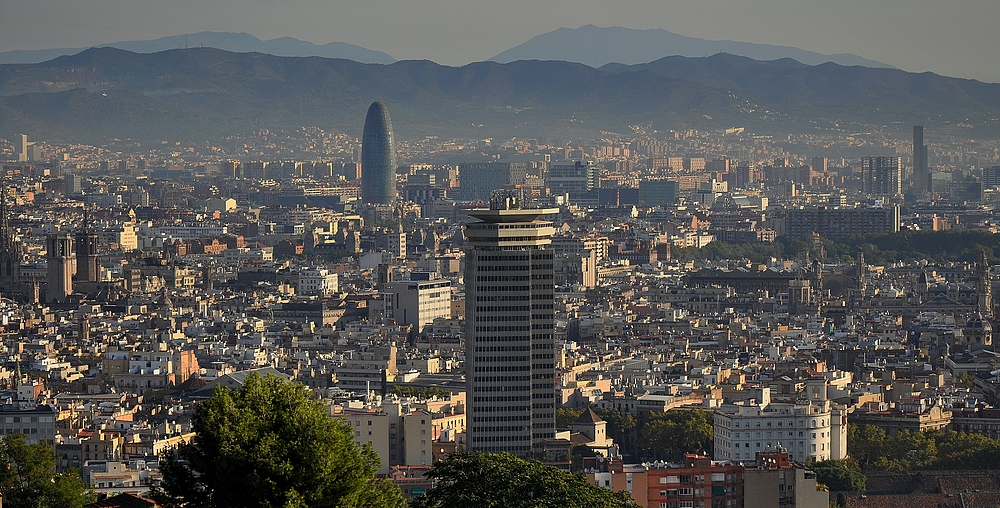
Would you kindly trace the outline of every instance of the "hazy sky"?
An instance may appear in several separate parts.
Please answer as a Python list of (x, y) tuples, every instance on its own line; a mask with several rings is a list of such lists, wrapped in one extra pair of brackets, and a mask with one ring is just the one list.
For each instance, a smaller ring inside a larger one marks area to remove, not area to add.
[(500, 1), (462, 0), (33, 0), (0, 0), (0, 51), (80, 46), (204, 31), (245, 31), (263, 39), (289, 36), (321, 44), (338, 40), (385, 52), (398, 59), (428, 59), (451, 66), (487, 59), (536, 35), (561, 27), (576, 27), (587, 24), (641, 28), (661, 28), (688, 36), (793, 46), (821, 53), (853, 53), (911, 71), (931, 71), (947, 75), (1000, 82), (1000, 0), (522, 0)]

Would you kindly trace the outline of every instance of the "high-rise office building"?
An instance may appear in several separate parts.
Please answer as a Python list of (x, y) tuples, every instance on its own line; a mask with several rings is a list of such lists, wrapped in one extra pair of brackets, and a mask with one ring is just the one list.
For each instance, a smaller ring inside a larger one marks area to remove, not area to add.
[(362, 141), (361, 168), (362, 172), (361, 183), (361, 193), (362, 201), (366, 203), (385, 204), (391, 203), (396, 198), (396, 182), (395, 178), (396, 158), (391, 120), (388, 112), (383, 102), (375, 102), (369, 107), (365, 121)]
[(18, 139), (17, 156), (19, 162), (25, 162), (29, 160), (29, 148), (32, 144), (28, 142), (28, 137), (24, 134), (19, 134)]
[(477, 210), (468, 213), (480, 221), (467, 224), (464, 229), (467, 244), (465, 277), (466, 311), (466, 373), (468, 404), (468, 449), (489, 452), (509, 452), (521, 457), (540, 456), (544, 440), (554, 438), (554, 342), (553, 338), (554, 252), (548, 248), (555, 230), (551, 222), (540, 219), (546, 214), (557, 213), (558, 209), (520, 209), (518, 203), (495, 195), (488, 210)]
[(569, 194), (571, 201), (576, 202), (586, 199), (592, 190), (600, 187), (600, 175), (599, 168), (591, 161), (562, 161), (551, 163), (548, 170), (547, 182), (551, 195), (562, 195)]
[(465, 163), (459, 165), (459, 174), (461, 197), (462, 201), (485, 201), (489, 199), (493, 191), (511, 185), (522, 185), (526, 182), (527, 170), (527, 163), (514, 163), (492, 162), (490, 163)]
[(901, 166), (899, 157), (862, 157), (862, 192), (869, 195), (878, 196), (894, 196), (900, 194), (902, 190), (900, 176)]
[(648, 207), (655, 207), (675, 204), (677, 200), (678, 186), (677, 182), (673, 180), (644, 180), (639, 183), (639, 203)]
[(923, 141), (923, 126), (913, 126), (913, 144), (912, 153), (913, 169), (911, 179), (911, 183), (914, 193), (918, 195), (932, 191), (932, 179), (928, 165), (928, 152), (927, 147)]
[(983, 188), (993, 188), (1000, 187), (1000, 166), (993, 166), (988, 168), (984, 168), (982, 174), (982, 179), (981, 179)]

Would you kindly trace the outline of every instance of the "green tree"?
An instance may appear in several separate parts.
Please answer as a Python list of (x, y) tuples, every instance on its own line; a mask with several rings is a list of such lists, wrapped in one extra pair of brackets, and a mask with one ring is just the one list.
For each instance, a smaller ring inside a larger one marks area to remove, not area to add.
[(555, 424), (557, 429), (568, 429), (572, 423), (578, 419), (585, 409), (561, 408), (557, 408), (555, 411)]
[(862, 470), (870, 470), (882, 455), (883, 456), (887, 440), (889, 439), (884, 429), (876, 426), (868, 425), (860, 427), (851, 423), (848, 428), (848, 445), (849, 455), (857, 461)]
[(0, 464), (6, 463), (8, 467), (0, 467), (0, 495), (6, 508), (64, 507), (69, 508), (81, 507), (94, 500), (94, 495), (87, 485), (80, 478), (75, 470), (63, 473), (56, 473), (56, 451), (50, 444), (29, 444), (22, 434), (9, 434), (0, 441)]
[(636, 419), (629, 413), (616, 408), (601, 408), (595, 410), (599, 417), (607, 422), (607, 427), (608, 435), (617, 443), (622, 444), (628, 441), (631, 433), (637, 426)]
[(452, 392), (448, 389), (437, 387), (429, 387), (409, 385), (402, 385), (396, 384), (390, 390), (391, 392), (402, 397), (408, 397), (413, 396), (422, 399), (427, 399), (435, 397), (442, 399), (452, 396)]
[(583, 476), (571, 474), (535, 461), (523, 460), (509, 453), (489, 454), (479, 452), (454, 454), (434, 464), (426, 475), (437, 483), (425, 495), (414, 500), (411, 506), (415, 508), (463, 508), (468, 507), (491, 508), (638, 508), (627, 492), (615, 492), (589, 483)]
[(152, 495), (169, 506), (233, 508), (238, 507), (404, 507), (405, 503), (399, 490), (389, 482), (373, 477), (381, 464), (378, 455), (369, 447), (359, 448), (353, 440), (353, 430), (345, 420), (332, 417), (324, 404), (310, 396), (304, 386), (270, 375), (266, 377), (250, 374), (239, 391), (219, 386), (209, 399), (199, 407), (193, 418), (193, 428), (197, 435), (192, 444), (180, 446), (177, 454), (168, 454), (162, 467), (163, 483)]
[(816, 473), (818, 482), (826, 486), (832, 491), (861, 491), (865, 490), (866, 484), (866, 478), (855, 461), (848, 459), (842, 460), (828, 460), (815, 463), (810, 466), (810, 469)]
[(713, 413), (700, 409), (679, 409), (665, 412), (652, 412), (640, 430), (638, 446), (646, 457), (655, 459), (680, 460), (687, 453), (706, 453), (711, 455), (714, 443)]

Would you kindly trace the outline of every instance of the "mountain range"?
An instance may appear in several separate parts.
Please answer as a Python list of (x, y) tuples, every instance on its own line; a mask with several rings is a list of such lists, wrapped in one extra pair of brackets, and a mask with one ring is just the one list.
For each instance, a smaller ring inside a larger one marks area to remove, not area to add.
[(930, 124), (981, 137), (1000, 135), (1000, 85), (886, 68), (847, 67), (831, 63), (811, 66), (788, 59), (766, 62), (725, 54), (699, 58), (671, 57), (640, 65), (609, 64), (599, 69), (576, 63), (553, 61), (481, 62), (455, 68), (426, 61), (401, 61), (387, 65), (314, 57), (284, 57), (254, 53), (234, 53), (211, 48), (176, 49), (147, 55), (111, 48), (97, 48), (37, 64), (0, 65), (0, 137), (25, 132), (32, 138), (92, 142), (125, 137), (146, 142), (161, 140), (212, 140), (261, 128), (276, 129), (313, 125), (359, 135), (368, 105), (375, 99), (386, 102), (399, 138), (437, 135), (470, 138), (497, 136), (596, 136), (602, 131), (747, 128), (759, 133), (819, 132), (828, 128), (848, 132), (868, 126)]
[(851, 54), (826, 55), (791, 47), (722, 40), (709, 40), (681, 35), (661, 29), (638, 30), (620, 27), (599, 27), (592, 25), (586, 25), (579, 28), (562, 28), (534, 37), (526, 42), (505, 51), (489, 59), (502, 63), (520, 60), (557, 60), (581, 63), (594, 67), (600, 67), (610, 63), (633, 64), (648, 63), (667, 56), (701, 57), (724, 53), (764, 61), (790, 58), (809, 65), (816, 65), (830, 62), (846, 66), (891, 67), (886, 64)]
[[(248, 33), (216, 32), (200, 32), (198, 33), (171, 36), (150, 40), (123, 41), (99, 45), (96, 47), (111, 47), (139, 53), (153, 53), (173, 49), (207, 47), (242, 53), (256, 52), (280, 56), (316, 56), (330, 58), (342, 58), (364, 63), (389, 64), (396, 61), (388, 54), (341, 42), (334, 42), (322, 45), (318, 45), (290, 37), (262, 40)], [(78, 54), (86, 48), (59, 48), (39, 50), (20, 50), (0, 52), (0, 64), (15, 63), (37, 63), (46, 61), (62, 56)]]

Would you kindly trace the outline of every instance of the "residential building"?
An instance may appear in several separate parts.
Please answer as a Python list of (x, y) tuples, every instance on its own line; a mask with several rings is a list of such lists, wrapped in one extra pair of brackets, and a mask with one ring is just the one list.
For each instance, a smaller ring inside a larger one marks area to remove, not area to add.
[(386, 317), (391, 317), (398, 323), (411, 325), (416, 333), (422, 332), (424, 328), (438, 318), (443, 318), (447, 319), (451, 317), (452, 285), (449, 279), (434, 279), (432, 280), (411, 280), (391, 282), (384, 286)]
[(874, 196), (895, 196), (901, 194), (901, 157), (862, 157), (862, 193)]

